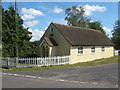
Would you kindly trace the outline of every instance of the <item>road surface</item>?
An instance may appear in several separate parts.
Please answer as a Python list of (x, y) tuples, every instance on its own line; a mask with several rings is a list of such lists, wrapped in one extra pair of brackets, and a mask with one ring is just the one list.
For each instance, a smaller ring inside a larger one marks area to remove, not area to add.
[(56, 87), (67, 88), (92, 88), (103, 88), (107, 87), (108, 88), (117, 88), (118, 84), (118, 64), (107, 64), (105, 65), (94, 66), (82, 67), (76, 67), (60, 69), (43, 70), (31, 71), (24, 71), (8, 72), (4, 72), (3, 75), (3, 87), (30, 87), (28, 88), (35, 87), (33, 88), (37, 87), (41, 88), (45, 87), (48, 88), (52, 87), (52, 88)]

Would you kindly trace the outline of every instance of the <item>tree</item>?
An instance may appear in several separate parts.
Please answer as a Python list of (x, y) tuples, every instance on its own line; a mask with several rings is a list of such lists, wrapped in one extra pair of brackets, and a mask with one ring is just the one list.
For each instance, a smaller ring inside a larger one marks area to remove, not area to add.
[(32, 37), (28, 35), (31, 34), (28, 30), (29, 29), (25, 29), (22, 25), (23, 25), (23, 21), (17, 12), (15, 11), (13, 6), (9, 6), (8, 10), (6, 10), (2, 9), (2, 28), (3, 26), (2, 31), (2, 40), (3, 48), (2, 53), (3, 57), (18, 57), (16, 56), (22, 57), (28, 54), (29, 46), (29, 41), (31, 38)]
[(39, 57), (40, 56), (39, 51), (39, 41), (35, 41), (33, 42), (29, 42), (29, 47), (30, 45), (28, 55), (25, 57)]
[(85, 19), (84, 14), (85, 12), (82, 6), (79, 7), (75, 6), (70, 7), (72, 8), (67, 8), (65, 12), (65, 13), (67, 16), (66, 15), (65, 20), (67, 20), (67, 24), (73, 26), (87, 27), (87, 24), (85, 24), (89, 21), (86, 17)]
[(105, 34), (105, 31), (101, 28), (103, 27), (101, 23), (99, 22), (101, 21), (97, 21), (91, 22), (91, 19), (89, 19), (86, 17), (85, 16), (85, 11), (83, 6), (78, 7), (76, 6), (72, 6), (71, 8), (67, 8), (65, 12), (65, 13), (67, 16), (66, 15), (65, 20), (67, 20), (67, 24), (72, 26), (76, 26), (81, 27), (89, 28), (93, 29), (98, 30)]
[(115, 45), (115, 49), (119, 49), (120, 51), (120, 20), (118, 20), (115, 22), (114, 31), (113, 29), (113, 33), (112, 36), (113, 34), (112, 40)]
[(99, 22), (101, 21), (96, 21), (92, 22), (89, 22), (88, 24), (88, 28), (89, 28), (101, 31), (103, 34), (106, 34), (104, 30), (103, 31), (103, 27), (101, 23)]

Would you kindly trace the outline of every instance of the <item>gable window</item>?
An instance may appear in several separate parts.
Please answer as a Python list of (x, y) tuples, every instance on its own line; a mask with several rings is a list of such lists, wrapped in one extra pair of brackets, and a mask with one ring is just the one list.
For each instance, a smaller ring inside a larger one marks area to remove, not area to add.
[(101, 52), (105, 52), (105, 47), (103, 45), (101, 48)]
[(79, 47), (78, 50), (78, 55), (84, 54), (83, 53), (83, 47)]
[(55, 30), (52, 28), (51, 27), (50, 32), (53, 32)]
[(93, 47), (95, 46), (91, 47), (91, 53), (95, 53), (95, 47)]

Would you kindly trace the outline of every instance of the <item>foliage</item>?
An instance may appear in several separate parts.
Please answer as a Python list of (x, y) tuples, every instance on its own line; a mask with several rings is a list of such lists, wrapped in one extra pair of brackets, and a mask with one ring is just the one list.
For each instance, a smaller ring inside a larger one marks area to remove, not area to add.
[(115, 26), (114, 27), (112, 40), (115, 45), (115, 49), (119, 49), (120, 51), (120, 20), (118, 20), (115, 22)]
[(21, 25), (23, 25), (23, 21), (17, 12), (16, 13), (13, 6), (9, 6), (9, 9), (7, 10), (2, 9), (2, 28), (3, 26), (2, 31), (2, 43), (3, 41), (2, 46), (3, 44), (2, 52), (3, 50), (2, 55), (4, 57), (18, 57), (16, 56), (22, 57), (26, 55), (27, 55), (27, 54), (29, 47), (29, 41), (31, 38), (31, 36), (29, 36), (30, 32)]
[(91, 22), (91, 19), (87, 19), (89, 18), (85, 17), (85, 14), (84, 7), (82, 6), (79, 7), (75, 6), (70, 7), (72, 8), (67, 8), (65, 12), (66, 15), (65, 20), (67, 20), (67, 24), (72, 26), (76, 26), (81, 27), (89, 28), (93, 29), (98, 30), (105, 34), (105, 31), (101, 28), (103, 27), (101, 23), (98, 21)]
[(49, 55), (49, 48), (47, 44), (45, 43), (42, 44), (43, 49), (44, 57), (48, 57)]
[(85, 27), (86, 27), (86, 24), (88, 19), (87, 19), (83, 16), (85, 11), (84, 11), (83, 7), (78, 7), (78, 8), (75, 6), (70, 7), (72, 8), (67, 8), (65, 12), (67, 16), (66, 15), (65, 20), (67, 20), (68, 25), (76, 26)]
[(39, 57), (40, 53), (39, 55), (39, 41), (35, 41), (33, 42), (29, 42), (29, 47), (30, 45), (28, 55), (25, 57)]
[(99, 22), (101, 21), (96, 21), (92, 22), (89, 22), (88, 25), (89, 28), (101, 31), (103, 34), (106, 34), (102, 27), (103, 27), (101, 23)]

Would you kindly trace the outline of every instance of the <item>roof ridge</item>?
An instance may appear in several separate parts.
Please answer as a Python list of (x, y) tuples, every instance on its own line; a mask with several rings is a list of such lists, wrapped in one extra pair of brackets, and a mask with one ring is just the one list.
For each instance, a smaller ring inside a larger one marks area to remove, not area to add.
[(68, 27), (79, 28), (79, 29), (90, 30), (95, 31), (101, 33), (101, 31), (93, 29), (81, 27), (75, 26), (73, 26), (61, 24), (51, 22), (51, 23), (61, 25)]

